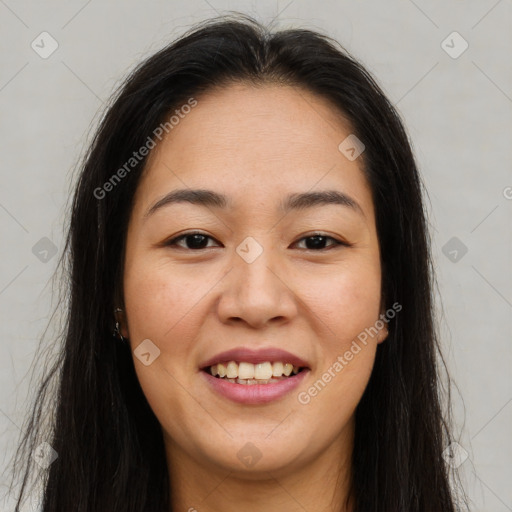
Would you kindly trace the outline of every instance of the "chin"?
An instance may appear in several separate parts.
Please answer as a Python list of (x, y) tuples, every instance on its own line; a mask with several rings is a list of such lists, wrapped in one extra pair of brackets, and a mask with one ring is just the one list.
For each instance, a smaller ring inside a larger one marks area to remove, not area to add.
[[(222, 443), (216, 443), (210, 440), (208, 446), (202, 446), (206, 450), (203, 455), (204, 460), (208, 460), (209, 464), (217, 468), (236, 474), (241, 478), (254, 479), (269, 478), (268, 473), (280, 472), (299, 468), (303, 463), (301, 459), (306, 459), (304, 452), (305, 446), (301, 447), (291, 443), (286, 444), (280, 439), (272, 440), (266, 432), (259, 435), (251, 436), (244, 435), (239, 437), (235, 435)], [(212, 446), (215, 446), (215, 451), (212, 451)]]

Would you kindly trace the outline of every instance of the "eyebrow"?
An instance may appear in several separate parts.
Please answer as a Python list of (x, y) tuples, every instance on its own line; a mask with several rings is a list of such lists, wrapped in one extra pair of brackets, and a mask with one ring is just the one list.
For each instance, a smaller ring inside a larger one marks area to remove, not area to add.
[[(352, 198), (343, 192), (335, 190), (325, 190), (316, 192), (294, 193), (289, 195), (279, 203), (279, 209), (282, 213), (286, 213), (292, 210), (301, 210), (309, 208), (330, 205), (340, 205), (351, 209), (364, 217), (364, 213), (360, 205)], [(228, 196), (211, 190), (203, 189), (179, 189), (170, 192), (160, 199), (149, 208), (144, 215), (144, 220), (152, 215), (157, 211), (166, 206), (178, 203), (187, 203), (211, 208), (224, 209), (229, 209), (233, 207), (232, 201)]]

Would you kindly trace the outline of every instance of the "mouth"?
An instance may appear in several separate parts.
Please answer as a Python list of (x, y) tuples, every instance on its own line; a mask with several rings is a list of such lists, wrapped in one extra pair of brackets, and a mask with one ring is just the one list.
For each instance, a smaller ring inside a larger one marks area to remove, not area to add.
[(289, 362), (276, 361), (272, 362), (268, 361), (254, 364), (246, 361), (236, 361), (232, 360), (222, 362), (202, 368), (203, 371), (217, 379), (220, 379), (233, 384), (250, 385), (266, 385), (286, 380), (304, 371), (310, 369), (305, 366), (294, 365)]
[(240, 347), (217, 355), (200, 364), (200, 374), (203, 378), (207, 388), (217, 396), (245, 405), (259, 405), (283, 399), (302, 383), (311, 371), (311, 367), (306, 361), (291, 353), (277, 348), (268, 348), (255, 351), (245, 347)]

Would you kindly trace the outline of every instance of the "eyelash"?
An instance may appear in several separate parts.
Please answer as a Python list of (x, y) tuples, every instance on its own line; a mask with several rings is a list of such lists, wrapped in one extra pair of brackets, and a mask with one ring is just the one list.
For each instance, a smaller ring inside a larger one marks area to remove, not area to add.
[[(309, 235), (298, 240), (300, 241), (305, 240), (311, 238), (320, 237), (324, 238), (329, 239), (335, 242), (335, 243), (325, 248), (319, 249), (303, 249), (305, 250), (315, 252), (322, 252), (330, 249), (337, 246), (342, 246), (349, 247), (352, 245), (325, 234), (319, 232)], [(214, 238), (201, 232), (189, 232), (169, 240), (163, 244), (166, 246), (175, 246), (177, 242), (189, 236), (198, 235), (214, 240)], [(183, 247), (178, 246), (179, 248), (187, 250), (195, 251), (199, 251), (210, 248), (212, 247), (207, 247), (196, 249), (190, 249)]]

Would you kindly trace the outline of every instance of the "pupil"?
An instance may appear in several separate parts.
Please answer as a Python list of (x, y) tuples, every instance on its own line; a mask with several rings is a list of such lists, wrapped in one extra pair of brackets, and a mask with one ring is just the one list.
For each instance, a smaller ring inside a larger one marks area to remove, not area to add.
[(204, 235), (198, 234), (187, 235), (187, 239), (188, 243), (191, 239), (195, 240), (190, 244), (187, 244), (193, 248), (201, 248), (205, 244), (200, 242), (206, 242), (206, 238)]
[[(207, 241), (207, 237), (203, 235), (199, 234), (193, 234), (191, 235), (187, 235), (186, 239), (190, 248), (200, 249), (205, 247), (205, 242)], [(321, 235), (317, 235), (306, 238), (306, 245), (308, 249), (317, 249), (325, 247), (326, 237)]]
[[(326, 237), (324, 236), (319, 235), (315, 235), (315, 236), (308, 237), (306, 243), (308, 249), (316, 249), (321, 248), (325, 245)], [(308, 243), (313, 240), (313, 243)]]

